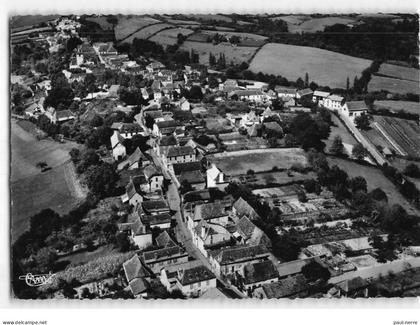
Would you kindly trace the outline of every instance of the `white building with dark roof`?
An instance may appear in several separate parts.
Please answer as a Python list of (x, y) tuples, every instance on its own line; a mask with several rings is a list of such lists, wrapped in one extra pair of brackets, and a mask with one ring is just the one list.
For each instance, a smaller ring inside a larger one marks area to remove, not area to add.
[(366, 103), (363, 101), (351, 101), (345, 103), (342, 108), (342, 113), (350, 118), (350, 120), (354, 122), (355, 118), (367, 113), (368, 109)]
[(263, 261), (268, 260), (270, 253), (267, 248), (263, 245), (258, 245), (250, 246), (245, 245), (241, 246), (235, 246), (215, 251), (211, 251), (209, 255), (209, 260), (212, 267), (212, 271), (218, 276), (222, 275), (231, 275), (237, 272), (243, 275), (243, 270), (246, 265)]
[(336, 95), (333, 94), (324, 99), (323, 104), (324, 107), (330, 110), (332, 110), (340, 112), (342, 109), (344, 103), (344, 99), (342, 96)]
[(113, 135), (111, 137), (111, 142), (112, 154), (115, 160), (118, 161), (122, 160), (126, 155), (126, 149), (124, 145), (123, 144), (124, 138), (120, 136), (119, 132), (118, 131), (114, 131)]
[(164, 156), (164, 161), (165, 161), (167, 165), (169, 165), (177, 163), (183, 163), (192, 162), (196, 161), (196, 156), (195, 152), (193, 148), (189, 146), (179, 146), (175, 147), (170, 147), (167, 152)]

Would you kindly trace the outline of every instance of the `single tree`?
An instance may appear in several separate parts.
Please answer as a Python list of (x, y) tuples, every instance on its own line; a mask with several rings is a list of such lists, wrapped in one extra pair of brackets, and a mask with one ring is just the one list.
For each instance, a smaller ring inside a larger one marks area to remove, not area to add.
[(356, 127), (362, 130), (368, 130), (370, 127), (370, 122), (369, 117), (367, 114), (363, 114), (361, 115), (356, 117), (354, 120)]
[(369, 155), (367, 151), (362, 144), (358, 143), (353, 147), (352, 152), (353, 157), (354, 157), (358, 160), (362, 160)]
[(405, 167), (404, 174), (409, 177), (418, 178), (420, 178), (420, 169), (417, 164), (411, 163)]
[(334, 137), (333, 142), (330, 148), (330, 153), (334, 155), (341, 156), (344, 154), (344, 145), (343, 145), (341, 137), (338, 135)]
[(302, 273), (309, 282), (313, 282), (319, 280), (321, 280), (325, 282), (328, 281), (331, 275), (327, 268), (324, 267), (318, 263), (314, 261), (311, 262), (302, 267)]
[(307, 72), (305, 74), (305, 84), (304, 84), (306, 88), (309, 87), (309, 76)]

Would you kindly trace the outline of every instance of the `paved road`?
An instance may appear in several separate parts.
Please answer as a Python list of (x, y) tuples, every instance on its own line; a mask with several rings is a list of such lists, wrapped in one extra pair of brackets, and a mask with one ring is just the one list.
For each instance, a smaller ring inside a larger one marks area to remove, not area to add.
[(378, 151), (375, 146), (368, 141), (363, 135), (355, 126), (347, 116), (343, 114), (339, 114), (342, 120), (348, 128), (353, 135), (355, 136), (356, 140), (364, 146), (372, 156), (374, 158), (378, 165), (382, 166), (383, 164), (387, 162), (387, 160), (383, 158), (383, 157)]

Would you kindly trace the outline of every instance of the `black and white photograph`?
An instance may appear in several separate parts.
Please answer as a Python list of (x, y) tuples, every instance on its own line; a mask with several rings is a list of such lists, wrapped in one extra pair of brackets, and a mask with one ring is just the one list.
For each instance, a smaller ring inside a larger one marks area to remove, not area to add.
[[(343, 301), (373, 302), (393, 298), (409, 301), (420, 296), (420, 153), (419, 16), (417, 8), (366, 11), (361, 4), (359, 10), (271, 9), (228, 10), (192, 11), (183, 7), (167, 10), (120, 10), (116, 3), (113, 11), (50, 10), (36, 14), (16, 10), (7, 14), (7, 81), (9, 110), (5, 114), (8, 130), (9, 169), (8, 174), (9, 202), (7, 238), (9, 255), (5, 264), (11, 271), (5, 287), (12, 302), (88, 303), (117, 301), (118, 305), (169, 304), (248, 301), (263, 306), (274, 302)], [(416, 319), (395, 317), (388, 324), (418, 324)]]

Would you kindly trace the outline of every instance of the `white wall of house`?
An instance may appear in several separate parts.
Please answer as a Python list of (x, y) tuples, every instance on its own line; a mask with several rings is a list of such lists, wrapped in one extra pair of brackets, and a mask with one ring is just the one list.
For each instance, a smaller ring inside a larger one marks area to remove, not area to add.
[(184, 256), (182, 256), (166, 260), (158, 261), (151, 263), (147, 263), (147, 264), (152, 270), (155, 274), (160, 274), (163, 267), (188, 262), (188, 255)]
[(268, 279), (264, 281), (248, 284), (244, 285), (245, 292), (246, 291), (249, 289), (260, 287), (264, 284), (273, 283), (278, 282), (278, 278), (276, 277), (277, 278)]
[(123, 159), (126, 155), (126, 150), (125, 146), (120, 143), (118, 143), (113, 149), (113, 156), (116, 161)]
[(159, 228), (163, 230), (170, 229), (171, 225), (171, 222), (166, 222), (168, 223), (164, 223), (158, 224), (150, 225), (151, 228), (155, 227)]
[(149, 180), (150, 186), (150, 191), (155, 191), (159, 189), (161, 189), (164, 179), (165, 178), (161, 175), (155, 175)]
[(133, 235), (132, 237), (133, 241), (135, 244), (139, 249), (143, 249), (151, 245), (152, 245), (152, 234), (150, 233), (151, 234)]
[(168, 165), (170, 164), (179, 163), (192, 162), (196, 161), (196, 155), (194, 154), (190, 154), (192, 155), (183, 155), (171, 157), (167, 157), (166, 160)]
[(184, 286), (179, 283), (179, 281), (177, 281), (177, 285), (178, 287), (184, 295), (189, 296), (196, 295), (200, 296), (201, 295), (208, 290), (212, 288), (216, 288), (216, 278), (205, 281), (203, 281)]
[(137, 192), (134, 196), (129, 199), (129, 204), (135, 207), (136, 206), (142, 202), (143, 201), (143, 197), (138, 193)]

